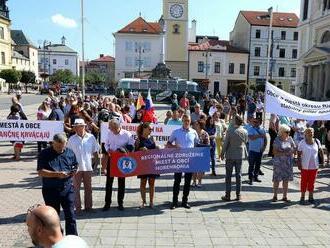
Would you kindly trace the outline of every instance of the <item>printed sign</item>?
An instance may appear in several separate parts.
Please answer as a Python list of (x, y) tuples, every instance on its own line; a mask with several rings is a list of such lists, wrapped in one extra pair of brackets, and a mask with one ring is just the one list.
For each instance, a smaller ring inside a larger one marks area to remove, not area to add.
[(161, 149), (135, 152), (126, 154), (118, 152), (114, 152), (110, 154), (110, 175), (116, 177), (127, 177), (150, 174), (161, 174), (183, 172), (188, 172), (192, 173), (197, 172), (206, 172), (210, 170), (210, 147), (200, 147), (198, 148), (172, 149)]
[[(155, 141), (157, 145), (165, 145), (169, 139), (169, 138), (173, 131), (181, 127), (182, 126), (173, 125), (155, 124), (151, 124), (151, 125), (153, 129), (151, 134)], [(109, 126), (107, 122), (103, 122), (101, 125), (101, 143), (105, 143), (108, 136), (108, 132), (110, 132), (108, 126)], [(133, 136), (134, 140), (135, 139), (137, 138), (136, 131), (139, 124), (121, 124), (121, 127), (125, 130), (130, 131)]]
[(289, 117), (302, 119), (307, 120), (330, 120), (330, 102), (318, 102), (306, 100), (293, 95), (286, 92), (280, 89), (269, 83), (266, 84), (265, 99), (265, 106), (266, 112), (272, 113), (281, 116), (285, 116)]
[(17, 120), (0, 120), (0, 141), (42, 141), (47, 142), (52, 141), (54, 135), (60, 133), (64, 133), (64, 126), (63, 122), (59, 121), (39, 121)]

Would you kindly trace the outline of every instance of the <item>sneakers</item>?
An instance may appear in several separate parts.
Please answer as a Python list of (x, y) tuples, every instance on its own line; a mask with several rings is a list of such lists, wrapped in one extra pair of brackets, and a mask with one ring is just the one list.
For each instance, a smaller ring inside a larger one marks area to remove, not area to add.
[(225, 201), (229, 202), (230, 200), (230, 196), (226, 195), (224, 196), (223, 196), (220, 198), (224, 201)]
[(178, 204), (176, 203), (172, 203), (170, 207), (171, 210), (173, 210), (177, 208), (178, 206)]

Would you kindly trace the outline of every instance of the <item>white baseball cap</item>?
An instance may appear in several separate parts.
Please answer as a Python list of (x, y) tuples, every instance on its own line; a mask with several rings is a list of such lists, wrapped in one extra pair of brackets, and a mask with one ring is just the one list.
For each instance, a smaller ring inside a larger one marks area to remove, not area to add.
[(73, 125), (74, 126), (86, 126), (86, 124), (84, 120), (85, 119), (75, 119), (75, 121)]

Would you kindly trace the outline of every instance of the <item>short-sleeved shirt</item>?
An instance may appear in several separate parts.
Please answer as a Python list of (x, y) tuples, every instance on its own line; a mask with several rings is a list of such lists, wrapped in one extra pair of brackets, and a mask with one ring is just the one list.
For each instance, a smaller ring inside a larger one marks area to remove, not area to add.
[[(265, 143), (264, 142), (264, 138), (258, 138), (254, 140), (249, 139), (249, 151), (257, 152), (261, 152), (263, 148)], [(247, 128), (248, 134), (249, 136), (256, 135), (266, 135), (266, 133), (264, 129), (260, 127), (254, 127), (250, 125)]]
[(177, 120), (173, 119), (170, 119), (167, 123), (167, 125), (177, 125), (182, 126), (182, 124), (183, 124), (181, 119), (175, 119)]
[(115, 135), (111, 130), (109, 131), (105, 146), (106, 151), (112, 150), (110, 151), (115, 151), (120, 148), (122, 148), (128, 145), (130, 145), (134, 146), (134, 140), (132, 135), (129, 131), (122, 129), (121, 129), (119, 133), (120, 134)]
[(69, 247), (80, 248), (88, 248), (88, 246), (86, 242), (81, 238), (77, 236), (73, 235), (66, 235), (62, 240), (58, 242), (54, 245), (53, 244), (52, 248), (65, 248)]
[[(52, 147), (48, 147), (40, 152), (37, 163), (37, 169), (38, 171), (43, 169), (51, 171), (60, 172), (60, 171), (69, 173), (77, 170), (78, 163), (76, 157), (74, 153), (71, 149), (67, 148), (60, 154), (55, 151)], [(66, 185), (72, 183), (72, 177), (67, 178), (63, 179), (57, 178), (50, 178), (42, 177), (42, 183), (44, 188), (62, 188)]]
[(180, 128), (178, 129), (173, 131), (169, 139), (170, 144), (171, 143), (175, 142), (175, 144), (180, 146), (180, 148), (192, 148), (199, 143), (199, 138), (197, 133), (194, 129), (190, 128), (188, 129)]
[(318, 147), (320, 144), (319, 140), (316, 139), (312, 145), (307, 144), (305, 140), (306, 139), (302, 140), (301, 140), (298, 146), (298, 151), (302, 152), (301, 160), (302, 164), (302, 168), (305, 170), (313, 170), (318, 169), (319, 165), (318, 154)]
[(75, 154), (79, 165), (78, 170), (79, 171), (93, 171), (92, 162), (92, 155), (97, 152), (99, 151), (99, 145), (93, 135), (89, 133), (85, 133), (84, 137), (80, 137), (80, 136), (76, 134), (70, 137), (68, 141), (67, 147), (71, 149)]

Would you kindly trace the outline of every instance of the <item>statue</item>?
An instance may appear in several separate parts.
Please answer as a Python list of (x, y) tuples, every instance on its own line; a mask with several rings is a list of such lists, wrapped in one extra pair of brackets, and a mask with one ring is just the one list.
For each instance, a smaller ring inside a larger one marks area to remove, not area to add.
[(171, 72), (172, 71), (168, 68), (166, 66), (164, 63), (158, 63), (156, 67), (152, 70), (152, 74), (150, 78), (151, 79), (164, 79), (164, 80), (168, 79), (172, 79)]

